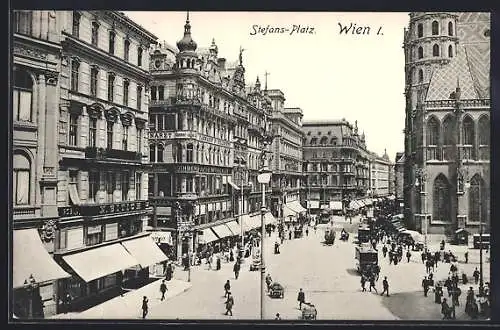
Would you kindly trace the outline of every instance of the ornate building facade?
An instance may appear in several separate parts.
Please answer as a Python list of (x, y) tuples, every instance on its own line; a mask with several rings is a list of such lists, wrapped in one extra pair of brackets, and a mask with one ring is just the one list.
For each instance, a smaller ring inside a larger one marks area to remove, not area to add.
[[(257, 83), (254, 88), (245, 87), (244, 69), (241, 49), (238, 63), (226, 66), (226, 59), (218, 57), (218, 50), (214, 40), (208, 49), (199, 49), (191, 34), (191, 27), (188, 16), (184, 29), (184, 36), (177, 44), (177, 50), (164, 44), (151, 49), (151, 70), (153, 78), (150, 111), (149, 134), (150, 158), (152, 169), (149, 179), (149, 199), (154, 208), (152, 225), (156, 230), (171, 231), (177, 257), (197, 249), (201, 245), (234, 234), (227, 230), (225, 224), (236, 230), (235, 217), (242, 212), (250, 213), (260, 211), (260, 186), (257, 182), (258, 171), (261, 167), (260, 156), (264, 148), (262, 139), (269, 125), (265, 99)], [(243, 192), (244, 196), (242, 205), (240, 196)], [(214, 236), (212, 230), (221, 235)]]
[(457, 228), (464, 228), (471, 232), (478, 232), (481, 221), (488, 228), (489, 224), (490, 158), (490, 98), (489, 91), (490, 35), (490, 15), (486, 13), (442, 13), (416, 12), (410, 14), (410, 23), (404, 37), (406, 85), (405, 89), (406, 99), (404, 195), (405, 218), (409, 226), (426, 232), (452, 234)]
[(403, 192), (404, 184), (404, 152), (398, 152), (396, 154), (394, 166), (394, 187), (395, 203), (395, 207), (401, 215), (404, 211), (404, 196)]
[(272, 179), (272, 209), (274, 216), (282, 219), (289, 215), (295, 215), (305, 210), (300, 203), (300, 192), (302, 180), (302, 143), (303, 139), (302, 124), (303, 111), (299, 108), (284, 108), (285, 99), (284, 94), (281, 90), (275, 89), (265, 91), (266, 95), (270, 98), (272, 106), (272, 130), (274, 137), (271, 147), (272, 151), (272, 163), (271, 168), (273, 172)]
[(304, 121), (302, 127), (305, 135), (303, 147), (303, 155), (304, 159), (303, 168), (304, 177), (302, 185), (304, 189), (302, 199), (308, 201), (308, 207), (313, 213), (323, 208), (328, 208), (338, 211), (345, 209), (349, 204), (349, 200), (354, 200), (365, 196), (370, 187), (370, 156), (366, 149), (364, 133), (359, 134), (357, 124), (353, 125), (344, 119), (340, 121)]
[[(24, 210), (14, 217), (14, 228), (35, 228), (45, 221), (42, 232), (46, 250), (53, 254), (53, 258), (65, 272), (66, 276), (54, 282), (50, 288), (39, 283), (46, 272), (35, 268), (36, 260), (31, 263), (34, 286), (38, 286), (46, 316), (61, 312), (66, 295), (70, 295), (73, 308), (91, 303), (95, 297), (117, 291), (128, 282), (147, 277), (149, 264), (137, 256), (138, 250), (156, 249), (150, 238), (141, 233), (149, 212), (147, 197), (147, 174), (146, 129), (148, 106), (148, 58), (143, 54), (156, 37), (119, 12), (109, 11), (92, 12), (84, 11), (23, 11), (15, 14), (15, 38), (19, 40), (19, 58), (15, 59), (14, 113), (20, 128), (20, 149), (14, 152), (14, 174), (16, 183), (13, 193)], [(14, 260), (24, 261), (14, 247)], [(37, 58), (37, 64), (26, 59)], [(30, 253), (37, 247), (29, 247)]]

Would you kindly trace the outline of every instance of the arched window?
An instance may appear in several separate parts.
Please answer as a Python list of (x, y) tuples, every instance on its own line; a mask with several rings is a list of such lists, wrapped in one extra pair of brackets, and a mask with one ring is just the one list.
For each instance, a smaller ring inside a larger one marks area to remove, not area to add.
[(418, 24), (417, 27), (417, 33), (419, 38), (423, 37), (423, 24)]
[(466, 145), (474, 145), (474, 122), (470, 116), (466, 116), (463, 120), (462, 126), (463, 132), (462, 131), (463, 137), (463, 144)]
[(162, 163), (164, 161), (163, 158), (164, 146), (160, 144), (157, 147), (157, 162)]
[(478, 133), (479, 145), (481, 146), (485, 146), (490, 144), (490, 125), (489, 118), (484, 115), (479, 119), (478, 124), (478, 129), (479, 135)]
[(453, 36), (453, 24), (454, 23), (450, 22), (448, 24), (448, 34), (449, 36)]
[(183, 147), (182, 149), (182, 144), (178, 143), (180, 144), (177, 144), (176, 151), (176, 162), (180, 163), (183, 162), (182, 151)]
[(422, 59), (424, 57), (423, 52), (423, 47), (420, 46), (418, 49), (418, 59)]
[(453, 56), (453, 49), (452, 45), (449, 45), (448, 48), (448, 57), (452, 58)]
[(433, 219), (439, 221), (451, 222), (451, 212), (450, 205), (451, 205), (449, 184), (447, 179), (441, 172), (434, 181), (433, 192)]
[(418, 79), (419, 83), (422, 83), (424, 78), (424, 74), (422, 69), (419, 69), (418, 74)]
[(337, 145), (337, 141), (338, 141), (337, 137), (333, 137), (331, 140), (331, 144), (333, 145)]
[(19, 70), (15, 69), (13, 73), (14, 75), (13, 105), (14, 119), (16, 121), (32, 121), (32, 103), (33, 85), (33, 81), (31, 77), (27, 72), (23, 70)]
[(73, 59), (71, 62), (71, 90), (76, 91), (78, 91), (79, 87), (79, 73), (80, 63), (77, 59)]
[(317, 143), (317, 139), (318, 138), (314, 137), (310, 140), (310, 145), (316, 145)]
[(432, 35), (438, 35), (439, 33), (439, 23), (437, 21), (433, 21), (432, 24)]
[(327, 140), (328, 140), (326, 136), (323, 136), (320, 141), (321, 146), (322, 145), (326, 145), (327, 144)]
[(15, 205), (29, 205), (30, 201), (30, 191), (31, 183), (30, 185), (31, 164), (30, 160), (26, 156), (22, 154), (13, 154), (13, 197)]
[(454, 159), (454, 151), (453, 147), (454, 141), (454, 137), (455, 131), (453, 123), (453, 119), (451, 116), (447, 116), (443, 121), (442, 123), (443, 135), (443, 150), (444, 160), (450, 160)]
[(427, 145), (431, 146), (435, 146), (439, 145), (439, 140), (440, 126), (439, 122), (436, 118), (436, 117), (432, 116), (428, 121), (427, 126)]
[(151, 163), (156, 162), (156, 146), (154, 144), (150, 144), (149, 148), (150, 152), (150, 161)]
[(187, 145), (186, 162), (193, 162), (193, 143), (192, 145), (191, 143)]
[(475, 159), (475, 135), (474, 122), (470, 116), (466, 116), (463, 120), (462, 125), (462, 143), (464, 146), (464, 153), (463, 157), (466, 159)]
[(468, 217), (469, 221), (473, 222), (486, 221), (488, 203), (489, 197), (485, 194), (487, 194), (487, 190), (485, 189), (485, 185), (484, 181), (479, 174), (475, 174), (472, 178), (470, 182), (469, 195), (469, 212)]
[(433, 47), (433, 56), (436, 56), (434, 57), (441, 55), (439, 54), (440, 52), (439, 46), (438, 44), (434, 44)]

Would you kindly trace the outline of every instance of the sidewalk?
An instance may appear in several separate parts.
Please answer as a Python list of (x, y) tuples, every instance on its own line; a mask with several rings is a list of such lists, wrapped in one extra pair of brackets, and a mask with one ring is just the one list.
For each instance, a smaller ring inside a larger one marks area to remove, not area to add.
[(136, 290), (131, 291), (121, 296), (116, 297), (96, 306), (79, 313), (74, 313), (58, 314), (52, 317), (52, 319), (135, 319), (142, 318), (142, 302), (143, 296), (147, 296), (149, 301), (148, 305), (150, 309), (167, 301), (191, 288), (191, 283), (173, 279), (167, 282), (167, 290), (165, 301), (160, 301), (161, 296), (160, 289), (161, 279), (157, 280)]

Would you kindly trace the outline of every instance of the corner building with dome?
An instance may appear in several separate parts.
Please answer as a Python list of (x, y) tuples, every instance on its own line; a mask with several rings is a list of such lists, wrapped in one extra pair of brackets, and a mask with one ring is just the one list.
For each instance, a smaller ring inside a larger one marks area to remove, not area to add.
[(490, 212), (490, 87), (489, 79), (490, 61), (490, 13), (422, 12), (411, 12), (409, 26), (404, 32), (406, 114), (405, 118), (404, 189), (404, 215), (409, 227), (429, 234), (445, 234), (450, 238), (459, 229), (464, 229), (471, 233), (479, 233), (482, 221), (482, 232), (489, 232)]
[(177, 49), (165, 43), (159, 44), (151, 49), (150, 69), (152, 74), (151, 97), (149, 112), (149, 147), (151, 167), (149, 177), (149, 201), (153, 207), (152, 230), (163, 234), (166, 238), (165, 252), (177, 258), (183, 255), (202, 250), (208, 244), (234, 244), (241, 233), (241, 213), (245, 214), (245, 231), (260, 226), (261, 186), (257, 181), (258, 171), (261, 167), (260, 157), (266, 132), (270, 132), (271, 101), (260, 89), (259, 80), (253, 87), (245, 85), (245, 69), (243, 63), (243, 49), (240, 49), (239, 60), (231, 64), (219, 56), (215, 39), (208, 48), (199, 48), (191, 35), (191, 25), (188, 15), (184, 28), (183, 38), (177, 42)]

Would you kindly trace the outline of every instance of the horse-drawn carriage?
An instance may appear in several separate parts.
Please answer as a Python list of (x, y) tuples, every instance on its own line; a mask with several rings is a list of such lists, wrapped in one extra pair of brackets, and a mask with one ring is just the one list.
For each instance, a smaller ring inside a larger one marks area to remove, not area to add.
[(304, 320), (316, 320), (317, 316), (317, 311), (314, 305), (310, 303), (305, 303), (304, 307), (302, 308), (302, 312), (301, 319)]
[(276, 282), (275, 282), (269, 286), (269, 296), (272, 298), (284, 298), (284, 287), (280, 284)]

